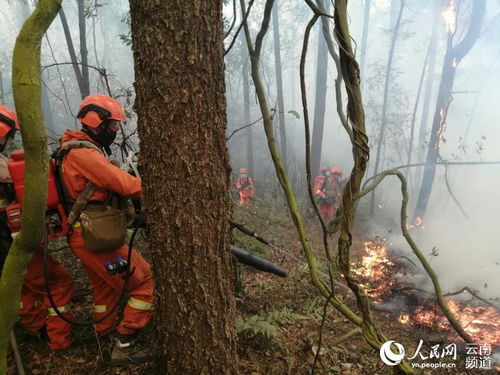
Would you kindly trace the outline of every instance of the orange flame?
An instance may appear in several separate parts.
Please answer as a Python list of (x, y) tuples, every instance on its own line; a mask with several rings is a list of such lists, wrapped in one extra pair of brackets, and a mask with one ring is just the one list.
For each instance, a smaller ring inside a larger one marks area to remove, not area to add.
[[(450, 310), (459, 323), (475, 342), (482, 342), (494, 345), (500, 345), (500, 314), (498, 310), (492, 307), (488, 307), (480, 306), (476, 307), (462, 304), (452, 300), (448, 300), (447, 303)], [(439, 312), (429, 307), (418, 306), (412, 314), (404, 313), (400, 314), (398, 321), (405, 326), (421, 325), (430, 327), (445, 331), (450, 331), (452, 330), (446, 318)]]

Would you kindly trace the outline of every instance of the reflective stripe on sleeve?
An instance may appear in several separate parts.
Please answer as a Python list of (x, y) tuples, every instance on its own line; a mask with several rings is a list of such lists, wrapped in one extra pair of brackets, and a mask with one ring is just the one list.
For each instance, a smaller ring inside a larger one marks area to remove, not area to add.
[(128, 301), (128, 304), (129, 306), (138, 310), (149, 311), (153, 310), (153, 303), (148, 302), (139, 300), (139, 299), (132, 297), (130, 297)]
[[(60, 313), (66, 313), (70, 311), (69, 305), (65, 305), (61, 306), (57, 306), (57, 310), (58, 309)], [(49, 316), (57, 316), (56, 310), (51, 307), (52, 308), (48, 308), (48, 312)]]
[(5, 199), (0, 199), (0, 209), (4, 209), (7, 206), (9, 202)]
[(94, 309), (93, 307), (95, 313), (105, 313), (107, 309), (107, 306), (105, 305), (94, 305)]

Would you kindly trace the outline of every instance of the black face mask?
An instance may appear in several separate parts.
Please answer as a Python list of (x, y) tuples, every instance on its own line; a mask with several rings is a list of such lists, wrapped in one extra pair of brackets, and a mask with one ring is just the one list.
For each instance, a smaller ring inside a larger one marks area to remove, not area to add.
[(85, 132), (96, 142), (102, 147), (103, 147), (107, 154), (110, 155), (112, 154), (110, 147), (116, 138), (117, 132), (112, 132), (108, 131), (107, 125), (103, 124), (100, 129), (98, 133), (94, 133), (84, 128)]

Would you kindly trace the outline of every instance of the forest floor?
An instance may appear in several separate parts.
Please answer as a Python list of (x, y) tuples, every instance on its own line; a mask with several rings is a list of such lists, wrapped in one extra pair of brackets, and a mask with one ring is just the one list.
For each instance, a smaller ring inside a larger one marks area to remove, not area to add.
[[(264, 256), (289, 271), (288, 277), (282, 278), (245, 267), (240, 267), (240, 286), (236, 292), (239, 366), (241, 375), (294, 375), (311, 374), (315, 356), (318, 351), (318, 341), (324, 313), (324, 301), (311, 282), (298, 237), (283, 203), (278, 200), (269, 199), (265, 201), (257, 201), (253, 208), (241, 208), (235, 203), (234, 217), (236, 221), (245, 224), (285, 252), (260, 244), (255, 240), (234, 230), (234, 239), (236, 244)], [(64, 353), (52, 353), (43, 340), (29, 335), (20, 327), (15, 328), (19, 348), (27, 374), (50, 374), (54, 375), (81, 374), (154, 374), (157, 370), (154, 363), (131, 364), (124, 366), (110, 367), (109, 360), (113, 345), (112, 339), (98, 341), (91, 327), (73, 327), (74, 344)], [(338, 344), (334, 341), (351, 331), (356, 327), (333, 308), (329, 306), (323, 326), (322, 343), (315, 368), (315, 374), (342, 374), (351, 375), (394, 374), (394, 368), (386, 365), (380, 360), (379, 353), (370, 347), (359, 333)], [(397, 321), (398, 311), (387, 312), (372, 309), (374, 322), (388, 338), (400, 342), (410, 353), (414, 353), (419, 340), (437, 334), (426, 328), (404, 327)], [(92, 297), (88, 280), (78, 260), (67, 249), (53, 253), (74, 276), (76, 282), (73, 309), (77, 319), (88, 319), (91, 313)], [(353, 235), (352, 260), (358, 260), (364, 249), (363, 243), (384, 233), (367, 233), (366, 223), (358, 220)], [(416, 369), (416, 374), (487, 374), (487, 371), (465, 370), (465, 357), (459, 352), (455, 368)], [(307, 224), (311, 243), (317, 252), (318, 258), (322, 258), (322, 235), (316, 218), (309, 218)], [(342, 288), (336, 288), (337, 297), (353, 310), (357, 311), (353, 295)], [(140, 345), (153, 353), (151, 336), (144, 334)], [(12, 356), (9, 361), (8, 375), (17, 373)], [(150, 253), (140, 241), (137, 248), (148, 258)], [(333, 239), (329, 242), (333, 248), (336, 243)], [(57, 243), (53, 248), (61, 247)]]

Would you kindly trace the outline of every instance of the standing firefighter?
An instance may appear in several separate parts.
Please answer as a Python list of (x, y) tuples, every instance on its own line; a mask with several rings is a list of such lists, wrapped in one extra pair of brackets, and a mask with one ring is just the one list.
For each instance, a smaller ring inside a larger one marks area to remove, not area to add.
[[(39, 246), (28, 266), (22, 290), (20, 306), (20, 321), (30, 333), (46, 332), (49, 340), (48, 346), (53, 350), (64, 349), (71, 345), (71, 325), (60, 318), (51, 306), (45, 290), (45, 284), (43, 268), (43, 247)], [(8, 224), (6, 210), (7, 205), (15, 200), (15, 193), (12, 187), (12, 180), (7, 165), (7, 159), (0, 153), (0, 273), (12, 242), (11, 232)], [(48, 255), (48, 263), (50, 270), (48, 276), (54, 300), (59, 310), (68, 318), (72, 318), (73, 314), (68, 307), (72, 297), (73, 281), (70, 275), (52, 256)], [(9, 140), (13, 138), (15, 131), (20, 129), (16, 114), (7, 107), (0, 105), (0, 152), (3, 152)]]
[(252, 178), (248, 176), (248, 172), (247, 168), (239, 168), (240, 175), (238, 179), (235, 187), (239, 194), (240, 198), (240, 205), (248, 206), (252, 204), (252, 199), (256, 189), (254, 184)]
[[(123, 217), (123, 211), (110, 206), (111, 198), (116, 196), (138, 198), (142, 195), (141, 180), (121, 170), (106, 158), (102, 150), (111, 155), (110, 147), (120, 127), (120, 122), (125, 120), (122, 105), (114, 99), (104, 95), (97, 94), (86, 97), (81, 103), (77, 117), (82, 124), (82, 131), (67, 130), (63, 135), (57, 157), (64, 188), (69, 200), (76, 201), (68, 219), (69, 223), (74, 223), (68, 239), (72, 251), (81, 261), (90, 279), (94, 295), (94, 318), (99, 319), (116, 304), (124, 285), (123, 274), (109, 271), (109, 259), (127, 259), (128, 247), (125, 243), (126, 221)], [(150, 264), (134, 249), (131, 256), (131, 273), (126, 284), (126, 292), (129, 296), (128, 302), (124, 309), (124, 317), (116, 329), (119, 335), (117, 348), (129, 348), (135, 333), (149, 322), (153, 313), (154, 288)], [(107, 318), (93, 326), (100, 336), (108, 335), (116, 326), (116, 311)]]
[(317, 197), (320, 214), (327, 219), (332, 219), (336, 212), (341, 186), (341, 182), (342, 170), (335, 168), (329, 169), (329, 167), (321, 167), (321, 175), (315, 178), (314, 187), (314, 195)]

